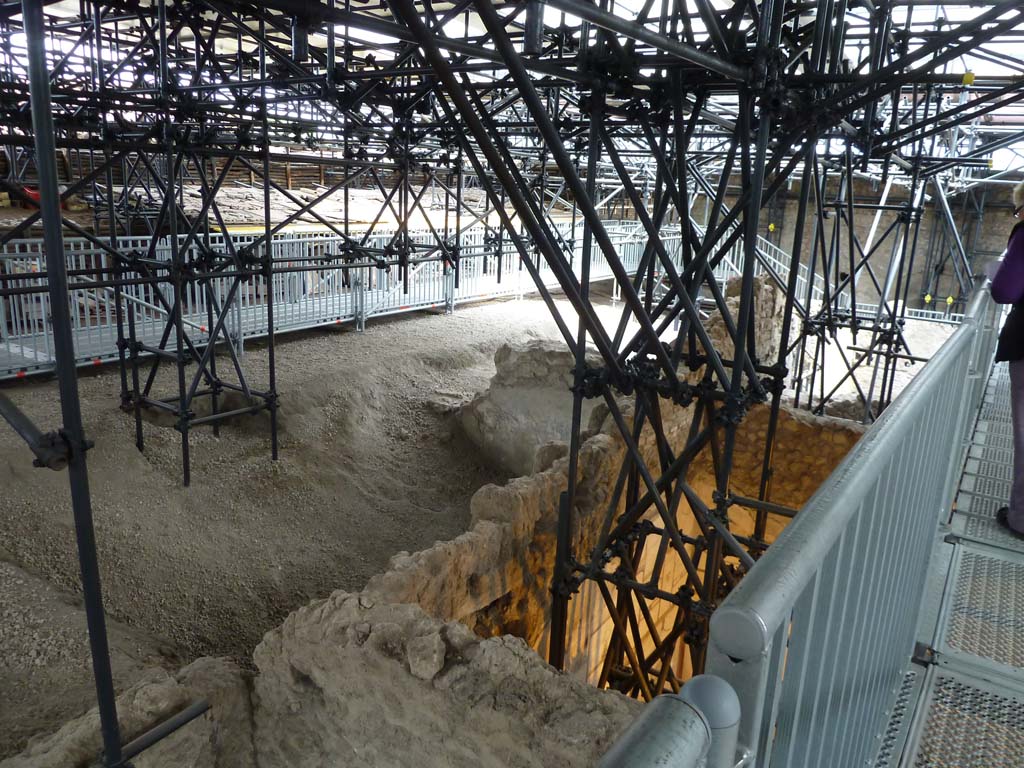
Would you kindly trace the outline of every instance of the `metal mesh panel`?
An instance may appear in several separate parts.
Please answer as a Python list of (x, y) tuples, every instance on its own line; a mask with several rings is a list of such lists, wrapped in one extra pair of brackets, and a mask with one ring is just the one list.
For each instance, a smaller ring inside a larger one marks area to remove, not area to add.
[(985, 447), (1008, 450), (1012, 450), (1013, 446), (1012, 434), (1008, 435), (991, 432), (976, 432), (972, 439), (972, 444)]
[(896, 768), (899, 764), (899, 759), (906, 741), (909, 722), (912, 717), (917, 696), (917, 688), (916, 684), (919, 676), (917, 669), (912, 668), (907, 673), (903, 680), (895, 702), (889, 723), (882, 737), (882, 742), (874, 763), (874, 768)]
[(925, 728), (914, 763), (915, 768), (1020, 768), (1024, 763), (1024, 702), (1019, 699), (969, 684), (960, 679), (940, 674), (936, 678)]
[(1004, 464), (1011, 464), (1013, 460), (1012, 449), (1003, 449), (992, 447), (972, 444), (970, 448), (970, 456), (986, 461)]
[(979, 496), (983, 496), (995, 499), (1008, 499), (1010, 491), (1010, 480), (1001, 480), (983, 475), (973, 475), (965, 474), (962, 479), (960, 489), (964, 492)]
[(1000, 558), (974, 552), (964, 551), (959, 565), (949, 620), (946, 642), (952, 648), (1014, 667), (1024, 666), (1024, 565)]
[(1013, 471), (1012, 466), (977, 461), (966, 467), (966, 474), (978, 475), (987, 477), (1007, 483), (1011, 482), (1013, 477)]
[(968, 538), (989, 543), (1018, 551), (1024, 552), (1024, 542), (1010, 534), (992, 519), (986, 519), (971, 515), (963, 515), (963, 535)]

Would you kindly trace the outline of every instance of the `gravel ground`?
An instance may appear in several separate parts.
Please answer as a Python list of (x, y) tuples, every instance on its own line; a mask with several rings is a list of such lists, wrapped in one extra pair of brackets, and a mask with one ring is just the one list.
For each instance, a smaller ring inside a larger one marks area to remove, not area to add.
[[(69, 719), (94, 705), (95, 697), (84, 615), (80, 605), (42, 580), (6, 562), (6, 553), (0, 552), (0, 689), (4, 698), (0, 711), (0, 758), (20, 751), (33, 733), (54, 731)], [(140, 632), (113, 621), (108, 621), (108, 636), (112, 666), (119, 691), (137, 682), (155, 665), (176, 670), (181, 663), (173, 651)]]
[[(144, 454), (135, 450), (133, 418), (117, 408), (118, 372), (113, 365), (81, 376), (80, 388), (87, 435), (96, 442), (88, 457), (106, 610), (115, 619), (165, 642), (185, 663), (200, 655), (225, 655), (249, 665), (254, 645), (292, 610), (337, 588), (357, 590), (398, 551), (415, 551), (465, 531), (470, 497), (481, 485), (507, 479), (482, 463), (450, 426), (449, 410), (486, 386), (493, 371), (493, 353), (502, 342), (554, 336), (555, 327), (540, 301), (524, 300), (463, 307), (450, 317), (426, 313), (372, 321), (363, 334), (344, 328), (281, 337), (277, 349), (278, 390), (281, 396), (281, 460), (271, 462), (265, 414), (225, 426), (218, 439), (205, 427), (192, 434), (193, 485), (181, 487), (179, 433), (147, 421)], [(0, 432), (0, 556), (70, 594), (78, 593), (78, 571), (66, 475), (33, 468), (27, 451), (5, 427)], [(58, 424), (56, 383), (31, 382), (4, 389), (44, 429)], [(37, 634), (23, 621), (4, 630), (2, 649), (14, 660), (38, 644)], [(61, 704), (64, 685), (38, 686), (24, 673), (16, 684), (43, 709)], [(253, 344), (244, 360), (254, 389), (266, 383), (266, 349)], [(72, 662), (56, 654), (45, 661), (55, 680), (82, 661), (78, 652)], [(0, 758), (23, 741), (24, 721), (17, 737), (0, 746)], [(174, 377), (166, 370), (160, 379), (168, 395)], [(5, 570), (0, 591), (16, 593)], [(6, 700), (0, 711), (25, 720)], [(0, 732), (11, 731), (0, 716)]]

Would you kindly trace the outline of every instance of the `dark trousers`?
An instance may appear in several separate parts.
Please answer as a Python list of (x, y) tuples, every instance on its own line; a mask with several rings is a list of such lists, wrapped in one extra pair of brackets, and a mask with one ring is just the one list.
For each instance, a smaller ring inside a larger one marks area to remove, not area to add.
[(1009, 505), (1008, 521), (1013, 529), (1024, 532), (1024, 360), (1009, 361), (1011, 414), (1013, 429), (1014, 456), (1012, 484)]

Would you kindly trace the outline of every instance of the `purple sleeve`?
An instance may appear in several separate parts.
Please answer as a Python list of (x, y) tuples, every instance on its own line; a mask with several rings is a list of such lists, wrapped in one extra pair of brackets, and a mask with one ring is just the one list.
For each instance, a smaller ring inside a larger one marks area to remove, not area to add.
[(1018, 227), (1012, 236), (1007, 248), (1007, 254), (992, 280), (991, 289), (992, 298), (998, 303), (1007, 304), (1015, 303), (1024, 298), (1024, 227)]

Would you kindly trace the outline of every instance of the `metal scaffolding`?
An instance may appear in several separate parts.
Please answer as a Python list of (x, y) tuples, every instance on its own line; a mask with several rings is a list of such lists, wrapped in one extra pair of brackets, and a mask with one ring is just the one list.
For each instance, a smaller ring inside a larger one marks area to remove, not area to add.
[[(143, 413), (153, 409), (171, 414), (181, 438), (183, 481), (190, 482), (189, 432), (249, 413), (269, 412), (269, 453), (277, 457), (275, 339), (288, 276), (330, 284), (351, 303), (375, 282), (408, 293), (427, 272), (449, 283), (448, 310), (468, 266), (501, 282), (524, 274), (548, 306), (575, 360), (568, 485), (562, 497), (553, 580), (549, 661), (560, 668), (566, 659), (568, 603), (585, 582), (597, 585), (614, 628), (599, 682), (645, 698), (680, 687), (685, 670), (704, 669), (709, 616), (766, 549), (769, 516), (793, 514), (771, 501), (777, 423), (784, 399), (820, 412), (834, 396), (821, 373), (827, 346), (841, 351), (869, 422), (893, 397), (896, 366), (913, 357), (902, 328), (924, 297), (951, 297), (945, 314), (961, 311), (970, 289), (986, 191), (1009, 172), (988, 167), (996, 151), (1019, 151), (1024, 137), (1020, 59), (1013, 52), (1024, 36), (1024, 9), (1017, 0), (957, 4), (926, 0), (715, 1), (455, 0), (328, 0), (153, 0), (25, 0), (0, 7), (0, 106), (7, 192), (30, 209), (0, 240), (16, 256), (0, 262), (0, 303), (35, 306), (51, 323), (65, 419), (59, 436), (43, 437), (3, 398), (0, 410), (29, 440), (44, 465), (69, 464), (108, 768), (128, 764), (119, 740), (88, 507), (84, 436), (77, 405), (71, 330), (104, 322), (114, 334), (123, 409), (134, 413), (138, 448), (143, 450)], [(602, 525), (582, 552), (573, 533), (584, 399), (606, 404), (626, 451)], [(751, 404), (771, 404), (758, 497), (740, 497), (730, 484), (738, 430)], [(781, 350), (771, 359), (755, 346), (755, 276), (766, 275), (785, 293)], [(265, 379), (253, 381), (240, 350), (243, 305), (255, 315), (269, 355)], [(240, 235), (225, 208), (225, 189), (252, 190), (260, 228)], [(614, 328), (600, 321), (590, 287), (596, 274), (612, 281), (622, 309)], [(693, 405), (692, 429), (683, 444), (673, 444), (663, 429), (663, 405)], [(686, 475), (696, 456), (714, 457), (714, 500), (701, 499)], [(317, 223), (320, 233), (308, 247), (290, 251), (277, 243), (299, 220)], [(351, 221), (352, 195), (366, 189), (384, 199), (369, 223)], [(733, 508), (754, 510), (754, 531), (742, 537), (729, 526)], [(639, 249), (630, 260), (609, 220), (628, 221)], [(727, 332), (726, 345), (713, 343), (701, 308), (717, 311)], [(740, 280), (738, 307), (727, 304), (722, 277), (728, 263)], [(649, 467), (639, 447), (645, 429), (656, 437), (658, 465)], [(675, 619), (667, 630), (652, 619), (652, 604), (673, 605)], [(786, 232), (788, 255), (766, 240), (770, 223)], [(299, 168), (318, 192), (300, 198), (292, 181)], [(354, 302), (317, 320), (365, 316)], [(18, 269), (19, 259), (46, 257), (45, 273)], [(327, 201), (341, 201), (342, 219), (320, 212)], [(575, 310), (564, 317), (553, 301), (556, 290)], [(86, 217), (66, 210), (76, 198), (89, 203)], [(657, 551), (656, 568), (641, 573), (641, 559)], [(852, 348), (834, 343), (839, 330), (852, 333)], [(669, 584), (670, 559), (687, 575)], [(966, 71), (966, 55), (993, 68)], [(866, 390), (856, 371), (871, 371)], [(867, 236), (857, 225), (874, 216)]]

